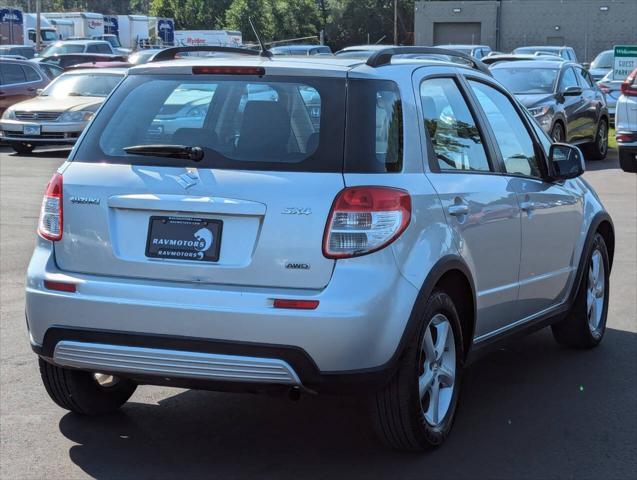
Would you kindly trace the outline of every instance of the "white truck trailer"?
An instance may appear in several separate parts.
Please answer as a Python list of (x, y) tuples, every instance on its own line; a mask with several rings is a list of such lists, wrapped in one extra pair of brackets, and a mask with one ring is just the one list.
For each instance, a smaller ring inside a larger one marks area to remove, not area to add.
[(182, 46), (197, 46), (201, 45), (212, 46), (227, 46), (234, 47), (242, 45), (242, 35), (240, 31), (220, 30), (175, 30), (174, 35), (175, 45)]
[(74, 37), (91, 38), (105, 35), (104, 34), (104, 19), (102, 14), (90, 12), (53, 12), (49, 13), (45, 13), (44, 16), (49, 19), (65, 19), (72, 20), (74, 24)]

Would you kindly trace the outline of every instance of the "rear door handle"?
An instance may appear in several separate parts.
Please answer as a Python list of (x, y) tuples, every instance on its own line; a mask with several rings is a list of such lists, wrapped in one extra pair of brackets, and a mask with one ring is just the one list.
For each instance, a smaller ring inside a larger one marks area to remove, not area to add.
[(459, 216), (466, 215), (469, 213), (469, 209), (468, 205), (462, 204), (455, 204), (448, 207), (448, 213), (453, 216)]

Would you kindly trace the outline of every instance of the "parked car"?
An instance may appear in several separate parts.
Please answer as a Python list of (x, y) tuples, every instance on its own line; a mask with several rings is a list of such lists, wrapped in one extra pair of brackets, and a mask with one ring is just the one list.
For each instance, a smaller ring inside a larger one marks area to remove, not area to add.
[(129, 55), (132, 53), (132, 49), (123, 47), (120, 42), (118, 36), (114, 34), (105, 34), (100, 36), (96, 36), (91, 39), (96, 40), (103, 40), (108, 42), (111, 46), (113, 53), (121, 55)]
[(111, 62), (103, 62), (83, 63), (67, 67), (64, 71), (69, 71), (89, 69), (115, 68), (120, 69), (124, 68), (126, 69), (132, 67), (133, 65), (127, 62), (121, 61), (113, 61)]
[(525, 46), (514, 49), (512, 53), (517, 54), (537, 54), (544, 55), (549, 54), (555, 55), (572, 62), (579, 63), (575, 52), (572, 47), (562, 46)]
[(493, 65), (497, 63), (503, 62), (526, 61), (542, 61), (540, 60), (567, 61), (560, 57), (550, 54), (540, 55), (534, 54), (500, 54), (496, 55), (490, 55), (481, 59), (482, 62), (487, 65)]
[(613, 71), (611, 70), (599, 81), (597, 82), (597, 86), (605, 95), (608, 110), (611, 122), (612, 124), (614, 121), (617, 101), (621, 95), (621, 87), (623, 83), (623, 80), (613, 80)]
[(617, 102), (615, 124), (616, 122), (616, 138), (621, 169), (627, 172), (637, 172), (637, 69), (635, 69), (627, 78), (623, 83), (621, 89), (622, 94)]
[(19, 56), (28, 59), (34, 58), (36, 52), (34, 46), (20, 45), (0, 45), (0, 56)]
[[(100, 109), (69, 158), (46, 186), (35, 250), (27, 272), (26, 313), (31, 346), (39, 358), (41, 378), (51, 399), (63, 408), (84, 415), (109, 413), (126, 403), (139, 383), (238, 391), (289, 390), (291, 395), (344, 392), (369, 395), (372, 418), (381, 438), (395, 448), (414, 451), (443, 443), (455, 419), (465, 362), (482, 349), (503, 339), (549, 325), (561, 345), (583, 349), (598, 346), (605, 332), (614, 241), (612, 221), (589, 184), (578, 178), (585, 167), (578, 147), (552, 143), (514, 97), (469, 57), (475, 67), (420, 59), (392, 63), (393, 49), (377, 51), (363, 63), (320, 56), (311, 65), (301, 58), (244, 56), (179, 60), (134, 67)], [(204, 124), (179, 128), (162, 145), (149, 138), (156, 117), (181, 108), (198, 96), (210, 100)], [(321, 122), (313, 123), (300, 90), (312, 91), (321, 102)], [(405, 47), (401, 54), (430, 52), (430, 48)]]
[(489, 67), (493, 76), (518, 98), (555, 142), (566, 142), (579, 145), (585, 149), (586, 158), (594, 160), (605, 158), (608, 148), (609, 116), (604, 95), (596, 86), (587, 71), (578, 64), (558, 60), (524, 61), (499, 63)]
[(39, 57), (48, 57), (56, 55), (85, 53), (94, 54), (115, 54), (115, 52), (108, 41), (98, 40), (67, 40), (57, 42), (44, 49), (41, 53)]
[(278, 46), (270, 48), (269, 51), (274, 55), (310, 56), (317, 55), (332, 55), (332, 51), (329, 46), (321, 45), (285, 45), (283, 46)]
[(613, 68), (614, 64), (614, 50), (606, 50), (599, 53), (592, 62), (589, 69), (589, 72), (595, 81), (599, 81), (603, 78), (610, 72), (612, 73)]
[(3, 58), (0, 62), (0, 115), (12, 105), (32, 97), (36, 96), (38, 90), (48, 85), (54, 77), (52, 73), (45, 67), (44, 68), (27, 60), (21, 60), (15, 59)]
[(150, 61), (155, 54), (163, 50), (159, 48), (155, 48), (151, 49), (141, 49), (134, 52), (128, 57), (128, 62), (134, 65), (138, 65), (146, 63)]
[(65, 69), (72, 66), (85, 63), (108, 62), (126, 62), (127, 57), (119, 55), (99, 54), (78, 53), (76, 54), (59, 54), (38, 58), (39, 62), (41, 62), (55, 65)]
[(438, 45), (439, 47), (447, 49), (454, 50), (464, 53), (473, 57), (479, 60), (491, 53), (491, 48), (487, 45), (477, 45), (455, 44), (451, 44), (449, 45)]
[(101, 70), (80, 70), (61, 74), (36, 97), (13, 105), (4, 112), (0, 121), (0, 137), (12, 147), (18, 154), (26, 154), (32, 151), (37, 145), (74, 144), (82, 131), (106, 97), (125, 75), (126, 69), (105, 69)]
[(369, 58), (372, 54), (378, 51), (391, 47), (391, 45), (379, 45), (376, 44), (372, 45), (358, 45), (346, 47), (336, 52), (335, 55), (341, 58), (352, 58), (365, 59)]

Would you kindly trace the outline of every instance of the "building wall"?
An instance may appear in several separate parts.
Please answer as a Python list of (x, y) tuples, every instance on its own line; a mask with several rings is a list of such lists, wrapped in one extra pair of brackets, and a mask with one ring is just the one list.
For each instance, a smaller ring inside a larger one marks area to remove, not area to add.
[[(510, 51), (518, 46), (531, 45), (565, 44), (573, 47), (581, 61), (590, 61), (599, 51), (611, 48), (617, 44), (637, 44), (637, 0), (501, 0), (469, 0), (465, 1), (438, 1), (416, 2), (415, 11), (415, 45), (433, 45), (434, 24), (438, 22), (481, 22), (481, 42), (501, 51)], [(500, 18), (501, 30), (499, 43), (497, 30), (498, 20), (498, 9), (500, 9)], [(600, 7), (609, 7), (601, 11)]]

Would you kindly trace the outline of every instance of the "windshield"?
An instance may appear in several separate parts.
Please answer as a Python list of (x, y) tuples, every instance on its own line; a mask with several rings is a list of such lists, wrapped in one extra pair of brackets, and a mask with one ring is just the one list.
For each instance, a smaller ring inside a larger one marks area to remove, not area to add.
[(591, 65), (591, 69), (606, 68), (612, 68), (614, 60), (614, 53), (611, 49), (600, 53), (593, 61)]
[(42, 96), (49, 96), (59, 98), (74, 96), (101, 97), (107, 97), (113, 89), (123, 77), (122, 75), (102, 74), (66, 74), (57, 78), (48, 86), (42, 91)]
[(40, 56), (44, 57), (53, 55), (66, 54), (76, 53), (80, 53), (84, 52), (84, 44), (71, 44), (57, 43), (50, 46), (43, 50)]
[(41, 30), (41, 39), (44, 41), (56, 41), (58, 38), (55, 31), (51, 30)]
[(495, 68), (491, 70), (492, 75), (510, 91), (515, 94), (546, 94), (553, 93), (558, 73), (558, 69), (541, 68), (516, 68), (513, 66), (504, 68)]
[(122, 46), (121, 45), (117, 37), (113, 36), (105, 36), (104, 40), (108, 41), (114, 49), (115, 48), (119, 48)]

